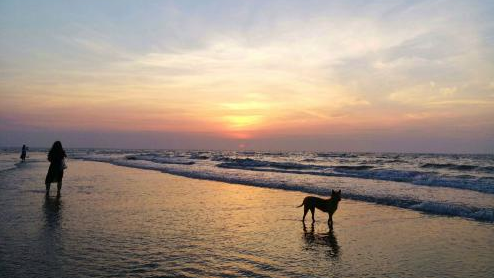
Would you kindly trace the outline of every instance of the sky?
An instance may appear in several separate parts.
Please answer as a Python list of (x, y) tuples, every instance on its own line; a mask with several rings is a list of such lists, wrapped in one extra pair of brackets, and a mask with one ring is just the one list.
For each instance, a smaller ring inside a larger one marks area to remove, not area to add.
[(0, 146), (49, 146), (55, 140), (61, 140), (68, 147), (104, 147), (127, 148), (291, 150), (486, 153), (494, 153), (494, 10), (494, 1), (434, 1), (326, 1), (301, 0), (297, 1), (242, 0), (236, 1), (128, 1), (117, 0), (95, 1), (34, 1), (0, 0)]

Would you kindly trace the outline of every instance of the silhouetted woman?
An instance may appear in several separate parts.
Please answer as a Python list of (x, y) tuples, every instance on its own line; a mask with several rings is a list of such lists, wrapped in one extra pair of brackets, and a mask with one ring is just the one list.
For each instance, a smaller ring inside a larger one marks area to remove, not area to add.
[(22, 162), (24, 162), (26, 158), (27, 151), (28, 147), (27, 149), (26, 145), (23, 145), (20, 158), (21, 158)]
[(62, 147), (61, 141), (56, 141), (53, 145), (48, 154), (48, 160), (50, 161), (50, 165), (46, 177), (45, 181), (46, 187), (46, 195), (49, 195), (50, 186), (52, 182), (57, 182), (57, 196), (60, 196), (60, 193), (62, 185), (62, 180), (64, 172), (65, 167), (64, 158), (67, 157), (65, 152)]

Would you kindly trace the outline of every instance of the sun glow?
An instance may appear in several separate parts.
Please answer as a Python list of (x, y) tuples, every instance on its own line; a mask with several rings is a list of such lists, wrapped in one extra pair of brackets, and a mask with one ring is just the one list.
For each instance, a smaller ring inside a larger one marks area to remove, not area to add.
[[(220, 103), (217, 110), (212, 112), (214, 114), (221, 114), (219, 122), (227, 137), (239, 138), (244, 139), (252, 137), (253, 133), (254, 132), (260, 129), (266, 124), (267, 116), (270, 112), (273, 113), (273, 104), (265, 103), (251, 99), (252, 95), (248, 95), (244, 101), (228, 102)], [(254, 96), (259, 98), (259, 94)]]
[(224, 119), (226, 123), (228, 129), (235, 131), (236, 131), (255, 128), (256, 126), (262, 122), (263, 116), (259, 115), (237, 115), (233, 116), (225, 116)]

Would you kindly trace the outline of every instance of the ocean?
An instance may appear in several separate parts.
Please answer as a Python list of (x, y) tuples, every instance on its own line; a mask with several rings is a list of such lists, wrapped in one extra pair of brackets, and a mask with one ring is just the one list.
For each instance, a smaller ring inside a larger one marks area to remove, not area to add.
[[(56, 185), (52, 183), (50, 195), (46, 196), (44, 180), (49, 164), (46, 159), (46, 150), (32, 149), (25, 163), (19, 163), (19, 153), (15, 150), (3, 151), (0, 155), (0, 246), (0, 277), (322, 277), (494, 277), (493, 211), (492, 186), (489, 182), (491, 162), (489, 156), (471, 156), (347, 153), (286, 153), (210, 151), (120, 150), (67, 150), (69, 156), (60, 197), (55, 197)], [(315, 222), (302, 222), (303, 208), (297, 207), (308, 194), (328, 196), (333, 189), (342, 189), (343, 197), (334, 216), (334, 229), (329, 231), (327, 214), (315, 210)]]
[[(279, 189), (329, 196), (332, 190), (342, 190), (343, 198), (380, 204), (418, 211), (429, 214), (461, 217), (483, 222), (494, 222), (494, 154), (427, 154), (328, 152), (285, 152), (237, 151), (156, 150), (98, 149), (68, 149), (68, 164), (70, 169), (70, 159), (77, 159), (110, 163), (115, 165), (152, 170), (193, 178)], [(20, 166), (18, 149), (3, 149), (0, 155), (0, 173)], [(45, 161), (46, 149), (31, 149), (29, 160)]]

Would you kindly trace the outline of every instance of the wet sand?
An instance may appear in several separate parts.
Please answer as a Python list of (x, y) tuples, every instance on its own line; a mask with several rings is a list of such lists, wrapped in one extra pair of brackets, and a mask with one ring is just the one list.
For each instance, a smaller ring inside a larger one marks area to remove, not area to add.
[(0, 277), (121, 277), (200, 277), (209, 276), (232, 277), (240, 276), (263, 277), (494, 277), (494, 225), (457, 218), (432, 216), (402, 209), (346, 200), (342, 201), (334, 217), (334, 232), (328, 233), (327, 216), (316, 211), (316, 223), (312, 227), (308, 217), (305, 228), (301, 221), (302, 208), (296, 208), (307, 194), (302, 193), (191, 179), (152, 171), (128, 168), (94, 162), (70, 161), (60, 199), (55, 198), (56, 187), (53, 183), (50, 199), (44, 197), (44, 176), (48, 167), (48, 163), (25, 163), (19, 169), (0, 172)]

